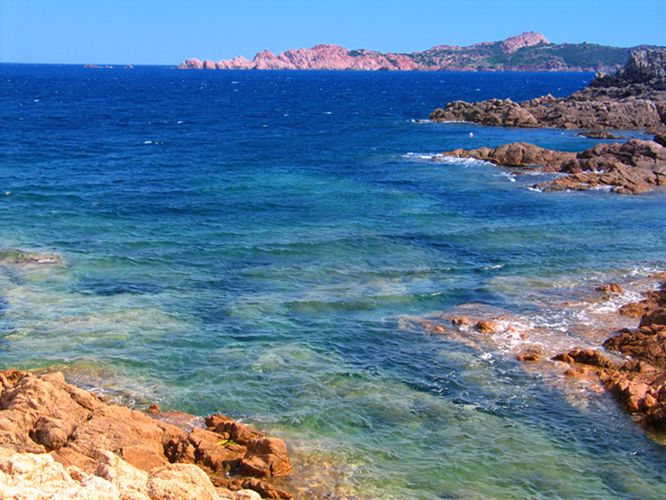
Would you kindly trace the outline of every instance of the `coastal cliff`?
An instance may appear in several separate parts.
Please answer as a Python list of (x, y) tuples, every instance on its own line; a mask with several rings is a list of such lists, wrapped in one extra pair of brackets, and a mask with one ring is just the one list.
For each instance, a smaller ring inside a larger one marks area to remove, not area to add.
[(575, 44), (551, 44), (543, 34), (532, 32), (526, 32), (500, 41), (478, 43), (470, 46), (438, 45), (427, 50), (408, 53), (386, 53), (364, 49), (350, 50), (338, 45), (320, 44), (311, 48), (289, 49), (277, 55), (267, 50), (257, 53), (251, 60), (241, 56), (216, 62), (212, 60), (188, 59), (179, 65), (179, 69), (249, 69), (334, 70), (449, 71), (591, 71), (608, 70), (623, 63), (629, 53), (629, 49), (585, 43)]
[(466, 121), (485, 125), (529, 128), (542, 127), (597, 130), (612, 129), (646, 129), (658, 132), (666, 128), (666, 49), (652, 49), (642, 48), (632, 52), (622, 69), (612, 75), (599, 75), (585, 88), (567, 97), (559, 98), (548, 95), (521, 102), (514, 102), (509, 99), (494, 99), (478, 102), (455, 101), (433, 111), (429, 117), (434, 122)]

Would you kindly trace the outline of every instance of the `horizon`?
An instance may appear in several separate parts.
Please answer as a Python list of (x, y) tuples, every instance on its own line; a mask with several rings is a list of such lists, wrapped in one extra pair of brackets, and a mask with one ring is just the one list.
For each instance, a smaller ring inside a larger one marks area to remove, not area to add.
[[(351, 50), (365, 49), (383, 52), (407, 53), (422, 51), (438, 45), (470, 46), (477, 43), (499, 41), (529, 31), (541, 33), (552, 43), (589, 43), (619, 47), (632, 47), (640, 45), (666, 45), (666, 36), (661, 28), (666, 22), (666, 13), (637, 17), (642, 26), (634, 30), (623, 30), (628, 2), (617, 0), (603, 2), (596, 0), (578, 6), (571, 0), (535, 4), (524, 0), (507, 0), (499, 4), (490, 0), (480, 0), (475, 3), (474, 12), (482, 11), (485, 15), (472, 17), (469, 23), (449, 23), (469, 15), (469, 3), (423, 0), (407, 8), (398, 0), (383, 2), (369, 1), (360, 6), (345, 0), (332, 5), (302, 0), (289, 0), (279, 4), (262, 0), (220, 4), (211, 0), (200, 1), (195, 9), (173, 2), (144, 2), (137, 6), (128, 0), (96, 2), (92, 4), (74, 0), (63, 6), (45, 0), (0, 0), (0, 63), (175, 65), (188, 58), (220, 60), (240, 56), (250, 59), (263, 50), (278, 54), (289, 49), (305, 48), (320, 44), (339, 45)], [(641, 0), (631, 3), (631, 10), (654, 9), (654, 2)], [(571, 10), (575, 8), (577, 15), (572, 17)]]

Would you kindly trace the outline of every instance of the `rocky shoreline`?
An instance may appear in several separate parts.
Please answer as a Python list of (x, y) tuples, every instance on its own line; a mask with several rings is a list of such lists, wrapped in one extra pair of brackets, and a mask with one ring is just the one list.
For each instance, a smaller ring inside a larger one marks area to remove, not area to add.
[(625, 143), (602, 143), (580, 153), (563, 152), (540, 147), (527, 143), (512, 143), (493, 148), (484, 147), (470, 150), (459, 149), (442, 153), (435, 157), (435, 161), (445, 162), (449, 158), (471, 158), (514, 169), (517, 173), (536, 172), (562, 174), (552, 179), (533, 185), (532, 188), (543, 191), (575, 191), (606, 189), (612, 192), (622, 194), (639, 194), (666, 187), (666, 141), (660, 137), (655, 137), (655, 141), (633, 139)]
[(614, 75), (598, 75), (589, 86), (567, 97), (559, 98), (548, 95), (517, 103), (509, 99), (494, 99), (478, 102), (455, 101), (433, 111), (429, 119), (435, 122), (471, 122), (485, 125), (511, 127), (581, 129), (591, 131), (610, 130), (637, 130), (646, 129), (657, 133), (666, 129), (666, 49), (640, 49), (632, 52), (623, 69)]
[[(658, 289), (648, 292), (643, 300), (623, 306), (619, 313), (627, 316), (641, 318), (638, 327), (623, 329), (612, 334), (599, 349), (583, 349), (577, 348), (555, 356), (554, 360), (569, 364), (573, 367), (566, 373), (571, 376), (580, 376), (588, 372), (595, 373), (604, 385), (615, 397), (622, 407), (634, 417), (637, 422), (649, 429), (662, 433), (666, 432), (666, 275), (661, 274)], [(619, 361), (610, 357), (607, 351), (612, 351), (624, 355), (627, 359)]]
[(155, 405), (142, 412), (107, 402), (99, 396), (67, 383), (61, 372), (35, 373), (17, 370), (0, 371), (0, 498), (47, 498), (116, 499), (121, 498), (144, 499), (227, 499), (248, 500), (262, 498), (291, 499), (292, 495), (274, 484), (282, 478), (287, 478), (293, 473), (286, 445), (281, 439), (267, 436), (248, 426), (221, 414), (213, 414), (204, 419), (178, 412), (163, 412)]
[(633, 139), (623, 143), (601, 144), (580, 153), (555, 151), (526, 143), (512, 143), (493, 148), (484, 147), (470, 150), (459, 149), (442, 153), (435, 158), (445, 162), (447, 157), (472, 158), (490, 162), (497, 165), (563, 175), (532, 187), (544, 191), (558, 191), (603, 189), (622, 194), (641, 194), (666, 185), (666, 77), (666, 49), (642, 49), (632, 52), (623, 69), (613, 76), (599, 75), (587, 87), (565, 98), (557, 98), (549, 95), (518, 103), (505, 99), (493, 99), (474, 103), (455, 101), (430, 113), (430, 119), (435, 122), (472, 122), (485, 125), (509, 127), (583, 129), (582, 136), (601, 139), (617, 138), (608, 130), (646, 130), (655, 134), (653, 141)]
[[(661, 441), (666, 437), (666, 273), (661, 272), (648, 278), (648, 283), (657, 283), (656, 287), (644, 292), (641, 300), (622, 304), (613, 314), (634, 325), (616, 330), (603, 329), (594, 332), (596, 327), (588, 325), (569, 326), (575, 333), (574, 337), (545, 328), (530, 326), (525, 320), (503, 312), (482, 314), (472, 308), (472, 314), (463, 306), (454, 311), (416, 320), (415, 326), (428, 333), (447, 337), (484, 350), (490, 347), (513, 357), (527, 369), (552, 374), (564, 381), (580, 380), (589, 386), (600, 382), (600, 389), (610, 392), (622, 408), (640, 425)], [(607, 303), (625, 294), (623, 287), (617, 283), (609, 283), (596, 288), (588, 301)], [(573, 337), (589, 339), (587, 345), (560, 350), (562, 346), (571, 343)], [(574, 303), (566, 302), (560, 306), (564, 309)], [(561, 388), (565, 394), (572, 389), (566, 386)], [(608, 317), (608, 312), (601, 315), (602, 322)], [(509, 350), (501, 349), (507, 345), (512, 345)]]

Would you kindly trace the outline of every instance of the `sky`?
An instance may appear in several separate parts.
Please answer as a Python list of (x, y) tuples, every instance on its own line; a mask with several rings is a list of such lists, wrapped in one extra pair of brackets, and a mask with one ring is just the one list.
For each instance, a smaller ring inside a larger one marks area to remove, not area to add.
[(175, 64), (192, 57), (217, 60), (240, 55), (251, 57), (260, 50), (267, 49), (277, 53), (289, 48), (309, 47), (318, 43), (336, 43), (351, 49), (360, 48), (397, 52), (423, 50), (439, 44), (467, 45), (479, 42), (500, 40), (525, 31), (538, 31), (554, 42), (591, 42), (619, 46), (633, 46), (641, 44), (666, 45), (666, 0), (179, 0), (0, 0), (0, 62), (52, 63)]

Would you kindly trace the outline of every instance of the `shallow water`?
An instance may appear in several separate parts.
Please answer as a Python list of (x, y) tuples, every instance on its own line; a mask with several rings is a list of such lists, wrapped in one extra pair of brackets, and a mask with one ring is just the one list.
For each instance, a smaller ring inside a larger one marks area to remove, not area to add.
[(563, 393), (506, 356), (487, 357), (469, 345), (400, 328), (403, 319), (474, 302), (570, 328), (566, 318), (542, 307), (550, 298), (584, 291), (610, 279), (629, 279), (666, 267), (665, 194), (624, 197), (602, 192), (545, 194), (528, 190), (539, 178), (515, 175), (478, 163), (435, 163), (428, 158), (439, 151), (522, 140), (560, 149), (583, 150), (599, 141), (578, 137), (575, 131), (498, 129), (465, 124), (418, 123), (434, 108), (452, 99), (529, 98), (549, 92), (562, 96), (586, 84), (590, 74), (453, 74), (289, 72), (181, 72), (166, 68), (87, 70), (77, 67), (0, 65), (0, 248), (61, 254), (65, 264), (0, 264), (0, 367), (61, 367), (73, 381), (111, 393), (139, 407), (151, 402), (201, 415), (220, 410), (288, 439), (299, 473), (291, 485), (305, 495), (370, 498), (603, 497), (664, 498), (666, 451), (643, 435), (607, 396), (594, 396), (586, 407), (572, 405)]

